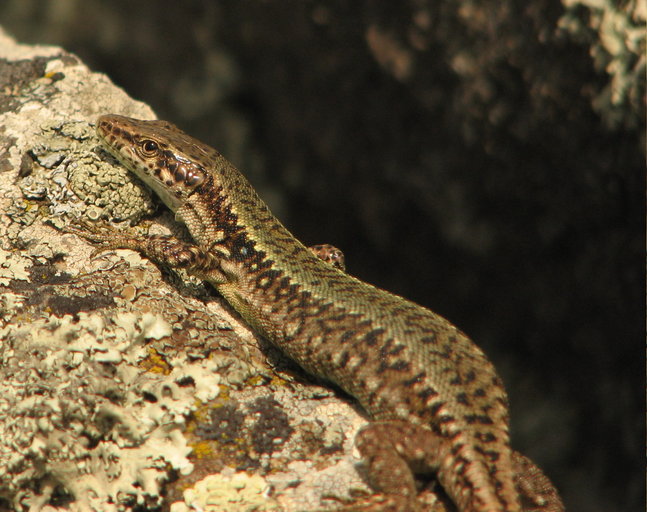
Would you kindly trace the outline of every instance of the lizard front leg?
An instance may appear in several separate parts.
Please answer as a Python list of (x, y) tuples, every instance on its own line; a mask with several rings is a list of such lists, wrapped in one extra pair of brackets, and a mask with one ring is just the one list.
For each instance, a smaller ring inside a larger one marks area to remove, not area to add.
[[(157, 263), (162, 263), (172, 268), (182, 268), (202, 279), (208, 280), (213, 284), (223, 284), (229, 280), (220, 268), (220, 258), (213, 252), (208, 252), (203, 250), (195, 244), (189, 244), (174, 237), (157, 235), (142, 237), (105, 226), (98, 226), (79, 222), (60, 229), (67, 233), (73, 234), (101, 245), (92, 253), (93, 257), (102, 252), (114, 249), (130, 249), (138, 252)], [(308, 247), (310, 251), (321, 260), (336, 268), (345, 271), (345, 257), (341, 250), (330, 244), (319, 244)]]
[(73, 234), (100, 245), (92, 254), (92, 256), (105, 251), (115, 249), (129, 249), (134, 250), (154, 261), (175, 269), (184, 269), (202, 279), (207, 280), (214, 284), (226, 283), (230, 279), (222, 270), (220, 264), (223, 256), (216, 251), (206, 252), (196, 245), (184, 242), (175, 237), (158, 235), (142, 237), (104, 226), (100, 227), (84, 223), (64, 227), (62, 231)]

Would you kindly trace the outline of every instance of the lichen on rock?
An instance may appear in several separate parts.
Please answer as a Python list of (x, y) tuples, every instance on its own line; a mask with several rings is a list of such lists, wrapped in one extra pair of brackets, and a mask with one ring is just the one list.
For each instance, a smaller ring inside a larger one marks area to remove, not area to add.
[[(182, 433), (186, 416), (196, 407), (196, 386), (187, 384), (187, 376), (200, 383), (202, 400), (212, 398), (218, 391), (218, 362), (212, 358), (199, 361), (173, 360), (173, 371), (168, 374), (142, 371), (140, 363), (148, 355), (144, 343), (172, 329), (164, 321), (149, 314), (124, 314), (118, 324), (100, 313), (80, 313), (77, 321), (70, 316), (37, 319), (18, 329), (9, 325), (0, 330), (0, 359), (2, 363), (0, 386), (0, 467), (7, 469), (0, 476), (0, 487), (4, 496), (12, 496), (16, 507), (47, 501), (54, 492), (69, 494), (78, 510), (107, 510), (110, 502), (117, 511), (136, 504), (160, 505), (161, 489), (171, 467), (180, 473), (189, 473), (193, 467), (187, 457), (191, 451)], [(34, 482), (40, 482), (42, 493), (34, 493)]]

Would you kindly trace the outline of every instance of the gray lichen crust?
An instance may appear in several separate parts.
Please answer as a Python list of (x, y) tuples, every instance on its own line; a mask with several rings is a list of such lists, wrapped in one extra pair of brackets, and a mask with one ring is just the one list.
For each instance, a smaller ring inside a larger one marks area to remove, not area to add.
[(22, 196), (14, 201), (8, 213), (18, 222), (31, 225), (35, 217), (28, 212), (37, 210), (32, 206), (45, 205), (52, 220), (66, 216), (87, 218), (94, 221), (102, 220), (137, 222), (145, 215), (154, 212), (154, 207), (150, 194), (143, 185), (136, 181), (117, 163), (110, 164), (100, 158), (98, 145), (93, 126), (85, 122), (63, 122), (59, 121), (43, 126), (43, 134), (35, 138), (35, 143), (22, 159), (20, 175), (18, 181)]
[[(316, 508), (325, 494), (347, 495), (349, 487), (366, 488), (353, 466), (352, 437), (364, 420), (348, 405), (323, 388), (294, 382), (290, 370), (279, 379), (269, 365), (286, 368), (279, 356), (259, 349), (259, 340), (203, 285), (182, 275), (165, 273), (132, 251), (114, 251), (92, 256), (93, 247), (75, 236), (56, 230), (75, 218), (122, 223), (125, 230), (155, 210), (148, 191), (98, 147), (93, 125), (98, 115), (113, 111), (138, 118), (154, 117), (149, 107), (134, 101), (102, 75), (91, 73), (77, 58), (58, 48), (18, 45), (0, 31), (0, 179), (0, 509), (57, 511), (125, 511), (160, 507), (164, 497), (174, 510), (214, 510), (226, 503), (227, 510), (296, 510)], [(163, 224), (148, 222), (151, 232), (164, 233), (177, 225), (165, 214)]]

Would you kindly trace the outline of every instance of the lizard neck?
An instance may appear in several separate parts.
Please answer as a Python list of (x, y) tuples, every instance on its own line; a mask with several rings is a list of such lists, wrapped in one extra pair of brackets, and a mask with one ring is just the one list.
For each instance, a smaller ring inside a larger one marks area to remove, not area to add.
[(306, 280), (303, 265), (323, 264), (276, 219), (267, 206), (259, 197), (246, 178), (232, 165), (222, 157), (215, 160), (203, 185), (197, 188), (176, 212), (176, 217), (185, 223), (192, 236), (201, 248), (208, 251), (216, 249), (225, 254), (228, 262), (237, 265), (241, 271), (254, 273), (263, 270), (272, 270), (289, 276), (296, 281)]

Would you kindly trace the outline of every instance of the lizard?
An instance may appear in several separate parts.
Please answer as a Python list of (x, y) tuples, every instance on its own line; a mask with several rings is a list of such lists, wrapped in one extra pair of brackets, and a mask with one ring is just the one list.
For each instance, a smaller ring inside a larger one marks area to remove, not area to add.
[(310, 374), (331, 382), (356, 399), (372, 420), (356, 434), (355, 444), (366, 464), (367, 480), (376, 493), (340, 509), (349, 512), (421, 512), (414, 473), (433, 473), (460, 512), (519, 512), (523, 510), (558, 512), (565, 510), (556, 490), (542, 472), (529, 460), (510, 447), (508, 401), (503, 382), (482, 350), (465, 334), (446, 319), (428, 309), (362, 281), (344, 272), (342, 253), (326, 245), (307, 249), (278, 221), (242, 174), (217, 151), (163, 120), (145, 121), (108, 113), (97, 119), (97, 133), (105, 150), (152, 189), (187, 228), (195, 244), (171, 237), (143, 237), (74, 227), (70, 231), (102, 245), (100, 251), (113, 248), (132, 249), (172, 268), (182, 268), (211, 284), (255, 331), (268, 340)]

